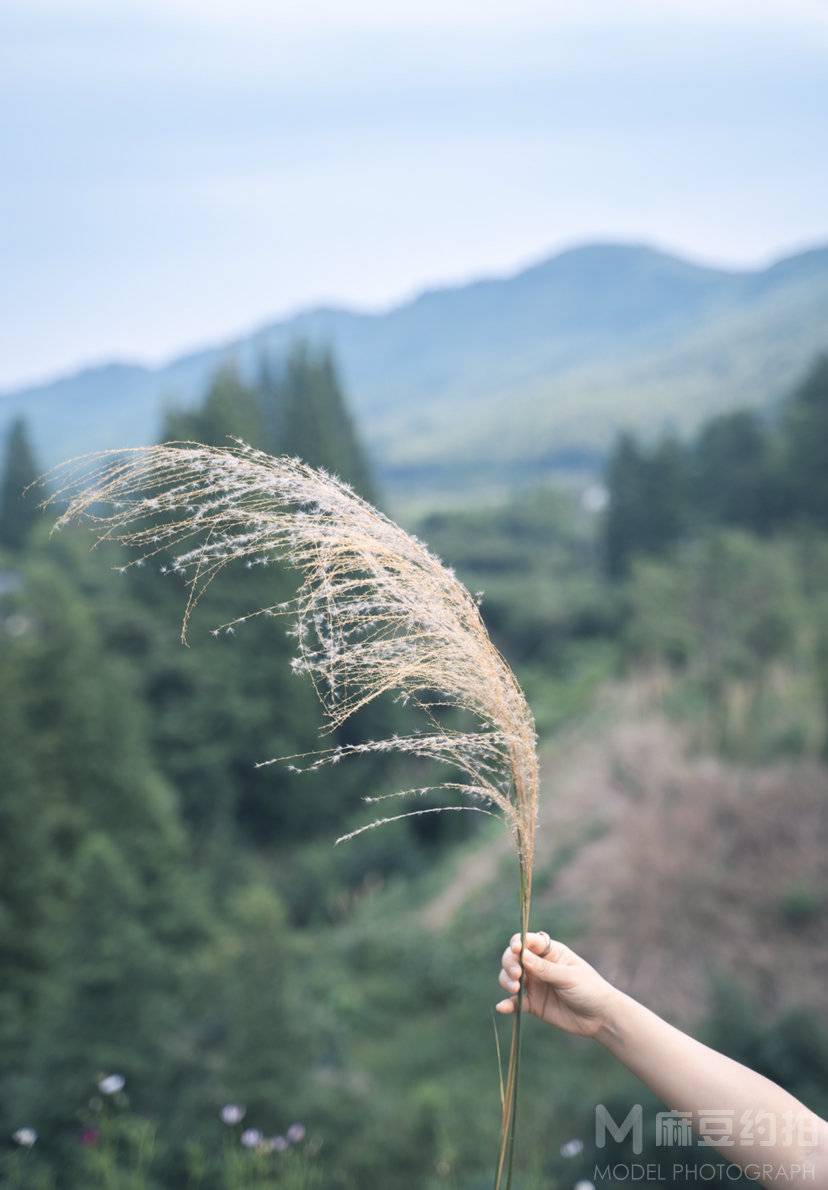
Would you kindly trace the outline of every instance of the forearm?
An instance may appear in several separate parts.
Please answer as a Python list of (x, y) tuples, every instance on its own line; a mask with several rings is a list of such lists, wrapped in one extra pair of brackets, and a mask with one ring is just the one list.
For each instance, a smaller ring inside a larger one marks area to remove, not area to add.
[[(708, 1131), (718, 1130), (723, 1143), (716, 1146), (725, 1158), (741, 1166), (781, 1166), (790, 1171), (786, 1185), (812, 1188), (828, 1186), (828, 1127), (788, 1093), (769, 1080), (682, 1033), (631, 998), (615, 992), (599, 1040), (673, 1111), (691, 1113), (696, 1134), (705, 1133), (705, 1114), (718, 1120)], [(732, 1120), (733, 1132), (723, 1137), (722, 1118)], [(717, 1137), (711, 1134), (710, 1141), (715, 1146)]]

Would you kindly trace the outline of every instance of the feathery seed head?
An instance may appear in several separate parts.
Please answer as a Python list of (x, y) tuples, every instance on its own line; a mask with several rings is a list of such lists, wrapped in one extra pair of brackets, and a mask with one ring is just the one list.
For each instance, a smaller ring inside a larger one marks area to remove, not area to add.
[[(361, 752), (394, 750), (447, 764), (464, 779), (439, 786), (448, 792), (483, 803), (413, 810), (414, 815), (462, 808), (504, 817), (515, 836), (525, 880), (531, 877), (539, 773), (533, 717), (514, 675), (488, 636), (477, 600), (421, 541), (409, 534), (322, 468), (315, 470), (297, 458), (273, 457), (239, 441), (226, 450), (183, 441), (89, 456), (61, 467), (63, 486), (48, 500), (69, 499), (56, 527), (75, 521), (88, 523), (102, 540), (114, 539), (138, 551), (136, 565), (164, 550), (172, 552), (171, 571), (188, 576), (189, 588), (181, 635), (186, 641), (192, 611), (209, 584), (228, 564), (265, 565), (273, 558), (286, 562), (303, 576), (295, 599), (253, 614), (295, 615), (296, 656), (292, 668), (310, 676), (332, 729), (377, 697), (386, 692), (424, 711), (433, 730), (322, 752), (312, 767)], [(440, 707), (460, 708), (475, 722), (470, 730), (447, 729), (436, 716)], [(247, 616), (220, 627), (230, 635)]]

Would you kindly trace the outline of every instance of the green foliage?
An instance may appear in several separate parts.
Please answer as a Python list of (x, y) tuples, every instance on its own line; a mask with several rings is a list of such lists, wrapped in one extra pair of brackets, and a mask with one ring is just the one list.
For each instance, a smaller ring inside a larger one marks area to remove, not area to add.
[(653, 660), (660, 659), (692, 669), (711, 690), (727, 676), (745, 677), (791, 652), (799, 622), (797, 575), (791, 554), (784, 544), (766, 544), (734, 530), (723, 531), (689, 544), (669, 562), (640, 562), (635, 568), (629, 592), (633, 611), (628, 634), (636, 654)]
[[(230, 640), (206, 631), (250, 608), (289, 596), (292, 576), (270, 569), (229, 571), (212, 586), (195, 617), (190, 649), (178, 643), (183, 587), (151, 564), (115, 574), (125, 559), (66, 532), (47, 544), (36, 527), (0, 561), (0, 1124), (0, 1181), (21, 1190), (161, 1189), (481, 1190), (489, 1185), (498, 1116), (496, 1060), (491, 1028), (492, 960), (514, 927), (517, 893), (502, 882), (479, 889), (446, 929), (425, 928), (418, 906), (454, 873), (439, 860), (471, 831), (463, 815), (438, 815), (367, 834), (351, 847), (332, 848), (334, 834), (367, 818), (360, 796), (419, 784), (423, 770), (373, 761), (301, 777), (257, 761), (319, 746), (320, 716), (311, 690), (288, 670), (291, 646), (277, 620), (251, 620)], [(629, 438), (616, 452), (609, 528), (570, 495), (551, 488), (524, 491), (496, 504), (431, 512), (415, 528), (482, 598), (483, 615), (528, 690), (542, 735), (583, 715), (619, 659), (672, 668), (674, 709), (703, 728), (705, 743), (756, 761), (785, 752), (815, 751), (828, 735), (828, 544), (823, 513), (794, 495), (792, 445), (818, 432), (818, 378), (772, 426), (748, 414), (718, 420), (686, 448), (669, 438), (649, 449)], [(164, 433), (222, 443), (231, 433), (309, 457), (372, 491), (330, 358), (304, 347), (285, 370), (265, 366), (254, 384), (228, 368), (216, 376), (200, 408), (170, 414)], [(630, 1103), (639, 1095), (603, 1054), (527, 1022), (518, 1160), (521, 1190), (572, 1184), (593, 1171), (589, 1145), (577, 1161), (559, 1155), (564, 1140), (591, 1135), (593, 1102)], [(716, 1000), (710, 1039), (824, 1109), (825, 1043), (804, 1011), (765, 1021), (750, 1001)], [(793, 883), (769, 910), (776, 927), (807, 935), (823, 905), (821, 888)], [(354, 739), (393, 731), (400, 709), (376, 706), (348, 728)], [(579, 917), (552, 902), (544, 926), (577, 945)], [(602, 549), (615, 533), (615, 573), (624, 581), (605, 582)], [(24, 1124), (40, 1133), (31, 1152), (7, 1141)], [(127, 1078), (123, 1091), (104, 1096), (98, 1080), (116, 1071)], [(308, 1139), (284, 1146), (281, 1140), (298, 1120), (307, 1124)], [(244, 1104), (244, 1120), (223, 1124), (221, 1108)], [(552, 886), (564, 849), (537, 881)], [(262, 1134), (249, 1149), (240, 1138), (249, 1128)]]
[(261, 881), (237, 890), (226, 909), (227, 930), (217, 961), (218, 975), (216, 995), (221, 998), (225, 1032), (222, 1074), (223, 1099), (246, 1103), (250, 1120), (270, 1121), (274, 1130), (284, 1131), (293, 1119), (304, 1117), (307, 1106), (296, 1078), (296, 1070), (309, 1070), (327, 1047), (328, 1008), (316, 998), (308, 975), (309, 945), (290, 930), (281, 900)]
[[(692, 704), (706, 721), (705, 744), (754, 760), (782, 752), (814, 751), (828, 739), (828, 613), (826, 609), (828, 501), (824, 488), (828, 464), (828, 358), (822, 356), (784, 402), (774, 422), (765, 422), (748, 409), (711, 420), (689, 444), (671, 446), (670, 478), (666, 476), (664, 444), (649, 450), (627, 435), (618, 440), (608, 470), (609, 505), (605, 521), (605, 566), (612, 579), (630, 578), (620, 590), (621, 607), (626, 606), (626, 644), (631, 660), (669, 665), (690, 678), (680, 690), (680, 711), (692, 713)], [(661, 479), (651, 481), (660, 466)]]
[(823, 1117), (828, 1115), (828, 1032), (821, 1021), (800, 1007), (791, 1007), (770, 1021), (756, 1007), (747, 989), (730, 982), (719, 981), (715, 985), (705, 1039), (711, 1045), (776, 1082)]
[(797, 929), (805, 927), (818, 918), (822, 910), (824, 901), (823, 893), (819, 890), (802, 883), (795, 883), (788, 888), (780, 900), (779, 908), (781, 916), (784, 922), (793, 929)]
[[(36, 778), (30, 752), (34, 741), (20, 704), (21, 684), (11, 649), (0, 647), (0, 771), (3, 775), (0, 808), (0, 1020), (0, 1128), (9, 1131), (14, 1123), (9, 1111), (15, 1072), (20, 1070), (26, 1055), (26, 1039), (31, 1031), (37, 995), (49, 966), (49, 941), (47, 927), (55, 908), (51, 888), (51, 867), (55, 859), (49, 835), (48, 808)], [(0, 624), (8, 624), (8, 618), (0, 615)]]
[[(125, 1111), (118, 1111), (117, 1106), (102, 1101), (90, 1115), (89, 1124), (84, 1131), (76, 1166), (76, 1179), (78, 1184), (93, 1190), (160, 1190), (161, 1184), (156, 1176), (158, 1165), (157, 1126), (150, 1121)], [(117, 1097), (128, 1103), (127, 1096), (122, 1094)]]
[(687, 463), (682, 448), (674, 438), (664, 438), (649, 452), (642, 451), (631, 434), (622, 434), (618, 440), (607, 465), (607, 479), (610, 495), (610, 503), (606, 520), (606, 561), (610, 577), (623, 577), (628, 571), (631, 557), (636, 553), (659, 554), (671, 547), (680, 537), (686, 527), (688, 495)]
[(762, 535), (772, 529), (784, 511), (785, 498), (778, 444), (768, 424), (754, 410), (744, 409), (712, 419), (704, 425), (690, 448), (688, 463), (690, 482), (688, 497), (699, 520), (706, 523), (733, 525)]
[(722, 531), (689, 543), (667, 561), (639, 561), (634, 566), (627, 593), (629, 613), (626, 635), (627, 658), (636, 662), (673, 668), (683, 679), (671, 696), (673, 708), (698, 723), (705, 745), (745, 759), (760, 760), (780, 754), (816, 750), (823, 733), (816, 696), (821, 676), (813, 650), (813, 622), (795, 549), (786, 541), (765, 542), (734, 530)]
[(315, 354), (306, 342), (298, 342), (289, 353), (282, 378), (265, 391), (265, 398), (276, 405), (272, 418), (274, 451), (300, 457), (312, 465), (325, 467), (353, 486), (357, 492), (375, 503), (376, 495), (367, 460), (346, 404), (333, 357), (328, 350)]
[(787, 468), (786, 473), (791, 516), (800, 516), (822, 527), (828, 523), (828, 353), (819, 358), (794, 392), (784, 412), (783, 427), (785, 438)]
[(225, 364), (215, 374), (200, 405), (191, 409), (170, 408), (164, 420), (161, 436), (162, 440), (189, 440), (217, 446), (225, 445), (229, 436), (237, 436), (253, 445), (261, 446), (264, 439), (264, 416), (259, 392), (242, 381), (234, 364)]
[(37, 507), (38, 499), (36, 491), (28, 487), (38, 478), (39, 473), (23, 418), (17, 418), (11, 424), (6, 437), (5, 456), (0, 477), (0, 546), (13, 550), (19, 550), (25, 545), (40, 514)]
[(667, 438), (648, 450), (629, 434), (619, 436), (607, 465), (609, 500), (605, 531), (605, 558), (608, 575), (616, 579), (626, 575), (634, 556), (663, 554), (689, 532), (724, 524), (764, 535), (780, 528), (805, 523), (825, 529), (828, 519), (828, 355), (818, 359), (799, 386), (788, 396), (775, 423), (768, 423), (748, 408), (704, 422), (696, 437), (685, 444)]
[[(29, 1073), (38, 1090), (27, 1105), (53, 1142), (59, 1130), (70, 1131), (75, 1121), (66, 1106), (81, 1103), (84, 1091), (99, 1075), (121, 1070), (149, 1102), (161, 1096), (170, 1072), (165, 1065), (176, 1025), (175, 997), (180, 988), (180, 953), (164, 942), (164, 925), (151, 914), (151, 897), (112, 840), (100, 832), (86, 836), (69, 872), (71, 912), (65, 912), (62, 935), (56, 946), (51, 986), (44, 993), (36, 1022), (36, 1038)], [(130, 1038), (127, 1053), (124, 1038)]]

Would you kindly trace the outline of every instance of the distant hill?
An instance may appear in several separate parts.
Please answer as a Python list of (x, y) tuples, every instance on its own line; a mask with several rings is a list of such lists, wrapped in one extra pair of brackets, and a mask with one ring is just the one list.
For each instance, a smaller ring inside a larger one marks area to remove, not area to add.
[(48, 463), (85, 450), (138, 443), (154, 439), (165, 403), (194, 401), (218, 363), (232, 356), (243, 372), (254, 372), (263, 354), (279, 358), (298, 336), (334, 346), (361, 430), (385, 479), (415, 489), (595, 464), (620, 425), (654, 433), (667, 427), (687, 430), (712, 413), (746, 403), (762, 407), (782, 395), (817, 352), (828, 348), (828, 248), (818, 248), (780, 261), (763, 270), (733, 271), (704, 267), (644, 246), (606, 243), (574, 248), (510, 276), (430, 291), (378, 315), (323, 307), (265, 326), (235, 341), (181, 356), (158, 368), (112, 363), (0, 396), (0, 428), (14, 413), (26, 414), (42, 458)]

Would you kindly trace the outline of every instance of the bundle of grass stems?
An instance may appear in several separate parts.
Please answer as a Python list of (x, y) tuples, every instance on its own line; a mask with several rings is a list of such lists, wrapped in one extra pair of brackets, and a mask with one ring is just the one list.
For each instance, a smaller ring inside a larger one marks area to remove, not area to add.
[[(122, 570), (167, 552), (170, 569), (187, 579), (188, 592), (181, 637), (185, 643), (192, 610), (211, 582), (228, 564), (266, 565), (279, 560), (299, 573), (299, 587), (293, 599), (243, 615), (213, 632), (228, 631), (254, 616), (293, 616), (298, 650), (292, 666), (312, 679), (331, 732), (379, 695), (389, 694), (424, 711), (428, 728), (406, 735), (326, 748), (310, 755), (309, 768), (336, 762), (348, 754), (391, 751), (441, 763), (458, 779), (383, 796), (415, 798), (438, 789), (446, 795), (446, 805), (409, 809), (371, 822), (336, 841), (409, 816), (465, 809), (502, 818), (512, 833), (518, 857), (520, 934), (525, 937), (530, 911), (538, 787), (536, 735), (532, 713), (512, 671), (488, 636), (476, 599), (428, 548), (332, 475), (295, 458), (270, 456), (235, 439), (226, 449), (181, 441), (87, 456), (63, 465), (47, 502), (67, 501), (55, 528), (77, 521), (90, 525), (100, 541), (117, 541), (138, 552)], [(507, 1070), (500, 1072), (502, 1120), (494, 1190), (511, 1186), (515, 1135), (523, 987), (522, 980), (512, 1024)]]

